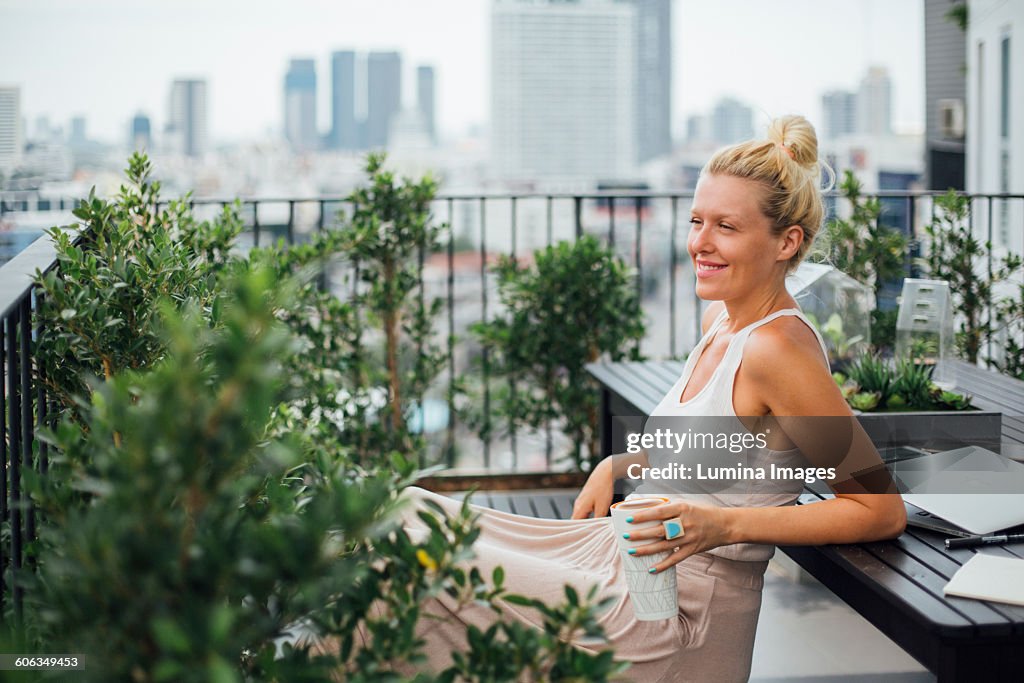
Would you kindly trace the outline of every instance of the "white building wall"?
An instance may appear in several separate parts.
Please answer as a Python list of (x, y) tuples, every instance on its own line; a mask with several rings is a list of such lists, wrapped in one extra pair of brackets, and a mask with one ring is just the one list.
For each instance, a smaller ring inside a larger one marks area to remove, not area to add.
[(544, 0), (495, 0), (492, 9), (492, 88), (493, 164), (501, 177), (523, 180), (537, 179), (574, 181), (625, 178), (635, 172), (635, 143), (634, 106), (635, 94), (634, 37), (635, 7), (610, 0), (586, 0), (576, 3), (555, 3)]
[[(970, 0), (967, 48), (967, 112), (966, 165), (967, 191), (974, 193), (999, 193), (1024, 194), (1024, 2), (1007, 2), (1003, 0)], [(1000, 250), (1024, 251), (1024, 200), (997, 200), (993, 201), (991, 221), (993, 244)], [(987, 201), (976, 207), (975, 224), (981, 226), (985, 236), (989, 223)], [(1003, 41), (1009, 39), (1009, 76), (1003, 79), (1002, 57)], [(1002, 112), (1003, 90), (1007, 84), (1008, 129), (1003, 131)]]

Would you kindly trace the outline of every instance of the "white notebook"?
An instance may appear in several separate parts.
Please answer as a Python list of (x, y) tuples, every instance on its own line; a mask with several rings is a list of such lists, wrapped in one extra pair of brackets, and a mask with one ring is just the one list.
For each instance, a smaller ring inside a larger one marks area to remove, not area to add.
[(1024, 558), (1001, 557), (981, 553), (977, 553), (958, 570), (944, 588), (944, 594), (948, 595), (1001, 602), (1024, 606)]

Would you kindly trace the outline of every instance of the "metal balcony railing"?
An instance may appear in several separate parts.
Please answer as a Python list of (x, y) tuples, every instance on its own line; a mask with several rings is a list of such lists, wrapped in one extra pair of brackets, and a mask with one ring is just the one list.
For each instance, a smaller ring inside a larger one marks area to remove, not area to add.
[[(627, 192), (579, 194), (507, 194), (441, 195), (433, 203), (434, 218), (447, 224), (440, 254), (420, 254), (419, 270), (423, 297), (439, 297), (447, 304), (436, 333), (446, 340), (447, 366), (432, 397), (421, 397), (420, 422), (427, 430), (426, 398), (447, 408), (447, 419), (433, 441), (440, 459), (451, 467), (502, 472), (549, 471), (557, 467), (556, 454), (565, 448), (551, 425), (540, 434), (521, 434), (511, 425), (506, 436), (482, 440), (458, 422), (454, 380), (469, 367), (470, 351), (479, 355), (484, 419), (490, 421), (491, 380), (487, 349), (471, 349), (473, 342), (463, 335), (457, 345), (453, 340), (473, 322), (494, 316), (498, 305), (488, 264), (500, 252), (523, 258), (535, 249), (588, 234), (598, 235), (634, 268), (649, 331), (641, 350), (649, 355), (675, 357), (699, 339), (701, 303), (694, 294), (692, 270), (685, 249), (686, 225), (692, 192)], [(23, 571), (24, 547), (35, 538), (36, 516), (22, 489), (22, 472), (30, 468), (45, 474), (48, 461), (47, 446), (35, 438), (40, 427), (52, 422), (51, 404), (39, 379), (34, 350), (41, 296), (34, 284), (34, 274), (57, 267), (53, 248), (48, 239), (39, 239), (0, 269), (0, 366), (4, 369), (0, 399), (0, 514), (10, 530), (8, 548), (0, 547), (0, 578)], [(329, 230), (346, 217), (348, 203), (335, 197), (241, 200), (247, 230), (240, 241), (243, 247), (280, 239), (294, 245), (317, 231)], [(1024, 195), (982, 194), (970, 196), (970, 224), (977, 235), (1001, 250), (1024, 254)], [(878, 192), (883, 205), (882, 222), (913, 237), (921, 234), (923, 217), (934, 217), (936, 193), (926, 192)], [(344, 298), (359, 279), (344, 276), (358, 271), (359, 263), (341, 262), (328, 267), (322, 284)], [(38, 208), (28, 197), (13, 198), (0, 196), (0, 218), (16, 220), (19, 212)], [(217, 199), (196, 199), (191, 202), (198, 218), (209, 218), (230, 201)], [(833, 194), (826, 199), (830, 216), (843, 212), (842, 200)], [(47, 208), (74, 207), (74, 200), (49, 200)], [(11, 593), (15, 609), (20, 610), (21, 596), (16, 582)], [(905, 261), (908, 274), (916, 274), (910, 253)], [(984, 266), (992, 273), (992, 259)]]

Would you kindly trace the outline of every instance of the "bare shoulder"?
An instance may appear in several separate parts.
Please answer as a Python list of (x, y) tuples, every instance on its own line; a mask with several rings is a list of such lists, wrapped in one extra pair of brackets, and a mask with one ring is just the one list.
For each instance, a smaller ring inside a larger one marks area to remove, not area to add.
[(772, 413), (778, 415), (848, 415), (848, 408), (832, 377), (816, 336), (808, 326), (795, 316), (783, 316), (758, 328), (751, 333), (743, 352), (743, 369)]
[(744, 363), (756, 378), (777, 380), (784, 377), (805, 377), (809, 374), (831, 378), (816, 335), (804, 322), (795, 316), (786, 315), (780, 317), (753, 330), (744, 348)]
[(714, 321), (724, 309), (724, 302), (720, 301), (712, 301), (703, 314), (702, 319), (702, 333), (707, 333)]

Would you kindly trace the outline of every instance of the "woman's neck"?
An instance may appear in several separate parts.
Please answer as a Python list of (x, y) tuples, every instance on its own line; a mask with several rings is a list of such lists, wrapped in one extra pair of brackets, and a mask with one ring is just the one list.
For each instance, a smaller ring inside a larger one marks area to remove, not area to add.
[(727, 326), (733, 333), (777, 311), (797, 307), (794, 299), (783, 286), (779, 289), (774, 289), (765, 292), (760, 295), (724, 302), (728, 319)]

